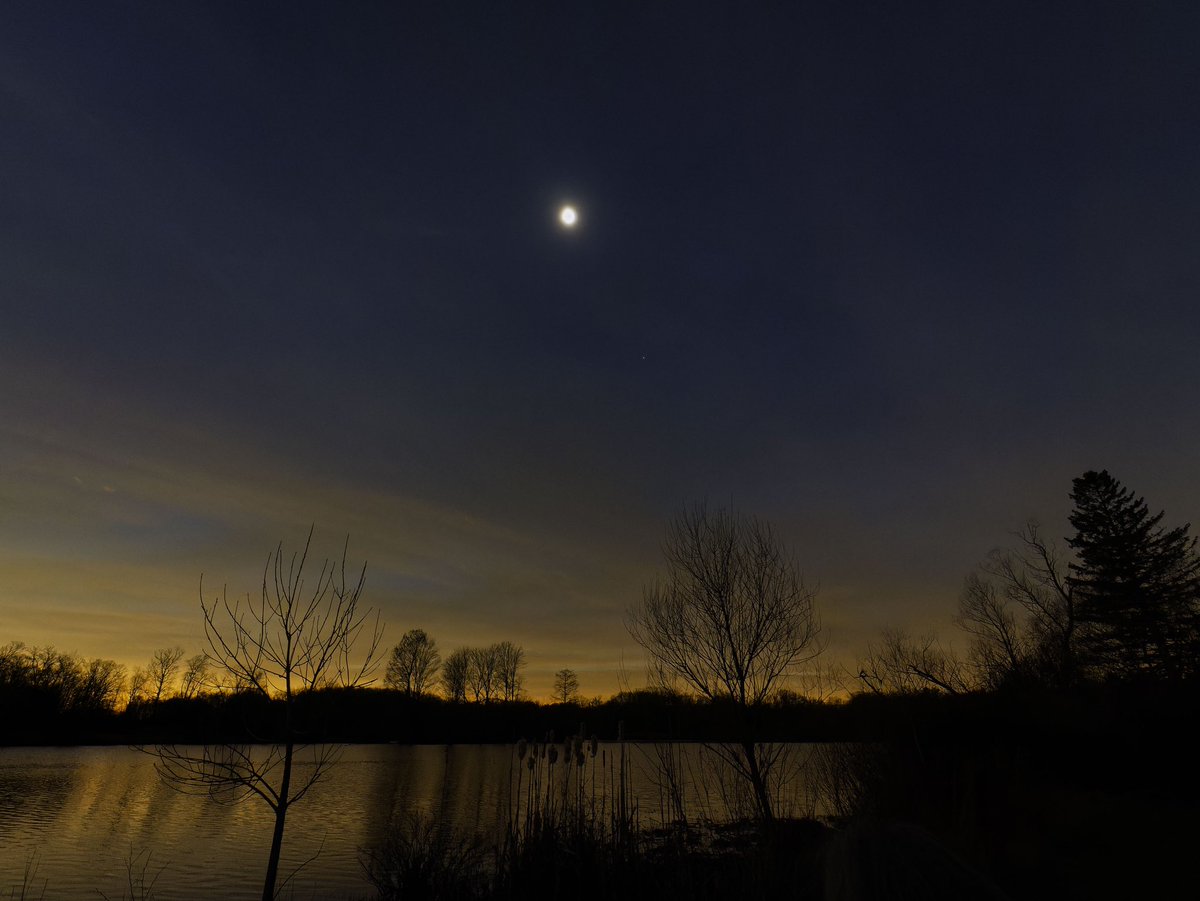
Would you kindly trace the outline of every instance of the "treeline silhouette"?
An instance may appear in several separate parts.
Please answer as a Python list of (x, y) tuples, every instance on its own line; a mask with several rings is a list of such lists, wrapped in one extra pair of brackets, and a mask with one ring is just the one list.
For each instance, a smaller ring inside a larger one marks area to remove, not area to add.
[(0, 648), (0, 734), (6, 744), (54, 743), (103, 733), (111, 729), (120, 696), (125, 689), (125, 669), (114, 661), (105, 659), (88, 659), (48, 647), (38, 648), (14, 642)]
[(916, 636), (893, 625), (867, 651), (856, 670), (857, 705), (875, 705), (882, 742), (854, 747), (838, 760), (846, 811), (854, 822), (913, 822), (952, 846), (1019, 898), (1172, 897), (1189, 881), (1190, 837), (1200, 805), (1200, 773), (1191, 758), (1190, 726), (1200, 708), (1200, 566), (1188, 524), (1170, 527), (1139, 497), (1106, 471), (1088, 471), (1072, 482), (1071, 534), (1059, 543), (1032, 521), (1016, 535), (1013, 546), (993, 551), (965, 580), (955, 620), (968, 641), (962, 657), (933, 636)]
[[(961, 747), (1014, 744), (1086, 746), (1093, 742), (1157, 746), (1154, 754), (1168, 754), (1182, 722), (1200, 708), (1200, 688), (1190, 681), (1156, 686), (1151, 692), (1143, 682), (1080, 684), (1069, 690), (1014, 688), (969, 692), (858, 693), (844, 701), (817, 701), (786, 693), (755, 710), (755, 734), (764, 742), (848, 742), (922, 739), (926, 743), (949, 742)], [(296, 732), (305, 742), (496, 743), (583, 733), (604, 740), (733, 742), (745, 732), (744, 711), (735, 704), (648, 689), (622, 692), (603, 700), (545, 704), (529, 700), (475, 703), (384, 688), (348, 688), (301, 693), (294, 701)], [(98, 702), (71, 684), (70, 672), (89, 672), (73, 656), (25, 648), (26, 660), (59, 660), (57, 683), (38, 670), (14, 675), (12, 645), (0, 651), (3, 667), (0, 679), (0, 742), (7, 745), (271, 743), (283, 736), (283, 702), (250, 691), (176, 696), (123, 708)]]
[[(753, 732), (760, 741), (840, 741), (877, 739), (921, 723), (923, 728), (997, 740), (1046, 728), (1057, 735), (1082, 735), (1093, 729), (1128, 731), (1147, 718), (1163, 727), (1196, 711), (1200, 670), (1200, 558), (1187, 524), (1168, 528), (1143, 500), (1105, 471), (1089, 471), (1073, 481), (1072, 535), (1061, 546), (1032, 521), (1019, 533), (1014, 547), (995, 551), (965, 580), (956, 621), (969, 641), (961, 658), (932, 636), (913, 636), (899, 627), (888, 628), (853, 669), (841, 673), (842, 697), (816, 700), (785, 689), (753, 706)], [(574, 682), (554, 705), (524, 700), (525, 650), (511, 641), (455, 649), (443, 659), (435, 640), (422, 629), (409, 629), (389, 653), (382, 687), (303, 692), (296, 702), (311, 722), (305, 739), (314, 741), (497, 742), (587, 730), (605, 739), (731, 740), (746, 729), (745, 712), (719, 695), (707, 700), (659, 687), (581, 703)], [(211, 665), (205, 653), (188, 657), (181, 647), (158, 649), (145, 666), (128, 671), (117, 662), (13, 642), (0, 648), (0, 738), (6, 744), (82, 742), (271, 741), (277, 735), (278, 703)]]
[(1016, 536), (1015, 546), (993, 551), (965, 580), (955, 621), (967, 637), (968, 655), (961, 659), (932, 635), (914, 637), (900, 627), (888, 627), (857, 667), (860, 689), (880, 694), (928, 691), (956, 693), (1016, 689), (1069, 689), (1091, 685), (1140, 684), (1152, 690), (1159, 686), (1194, 682), (1200, 675), (1200, 560), (1189, 524), (1168, 528), (1161, 525), (1165, 512), (1151, 514), (1146, 502), (1105, 471), (1089, 471), (1073, 481), (1070, 522), (1076, 531), (1060, 545), (1031, 520)]

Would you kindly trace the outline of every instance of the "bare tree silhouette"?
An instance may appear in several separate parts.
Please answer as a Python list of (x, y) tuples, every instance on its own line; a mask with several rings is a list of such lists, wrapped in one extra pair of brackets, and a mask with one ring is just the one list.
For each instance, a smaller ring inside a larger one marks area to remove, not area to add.
[[(348, 539), (339, 564), (326, 559), (315, 582), (306, 586), (304, 575), (313, 533), (311, 528), (302, 551), (285, 560), (282, 543), (266, 559), (260, 599), (231, 602), (226, 593), (206, 603), (201, 580), (201, 605), (210, 664), (224, 671), (237, 687), (282, 704), (282, 721), (273, 744), (259, 746), (224, 744), (196, 748), (167, 745), (155, 747), (157, 770), (167, 783), (185, 792), (203, 793), (221, 801), (236, 802), (256, 795), (274, 812), (274, 829), (262, 895), (263, 901), (274, 901), (287, 810), (309, 792), (340, 756), (341, 746), (329, 744), (300, 744), (310, 734), (299, 716), (299, 702), (317, 689), (369, 684), (376, 661), (375, 656), (381, 636), (378, 615), (360, 608), (366, 563), (355, 578), (347, 579), (346, 562)], [(366, 638), (366, 653), (356, 661), (350, 657), (359, 637)], [(293, 764), (302, 751), (309, 766), (298, 777)]]
[(966, 690), (970, 687), (961, 661), (939, 643), (936, 637), (931, 634), (914, 637), (902, 629), (888, 628), (883, 630), (879, 643), (868, 644), (865, 658), (860, 662), (858, 677), (869, 690), (881, 694), (933, 691), (957, 694)]
[(469, 663), (467, 671), (467, 687), (475, 701), (490, 702), (498, 690), (498, 658), (495, 652), (495, 646), (473, 648), (469, 650)]
[(410, 629), (393, 648), (386, 668), (385, 683), (410, 695), (419, 696), (431, 688), (441, 664), (441, 658), (435, 641), (422, 629)]
[(513, 701), (520, 698), (524, 683), (522, 671), (526, 663), (524, 649), (507, 640), (484, 647), (469, 647), (459, 648), (450, 653), (442, 666), (442, 686), (448, 698), (453, 701), (469, 700), (486, 703), (495, 700)]
[(1043, 535), (1036, 521), (1030, 520), (1016, 536), (1020, 543), (1014, 548), (994, 551), (965, 582), (957, 618), (958, 625), (971, 636), (970, 658), (982, 686), (992, 688), (1011, 682), (1032, 682), (1068, 687), (1079, 678), (1077, 646), (1081, 632), (1074, 591), (1063, 551)]
[(452, 701), (466, 701), (468, 686), (468, 675), (471, 668), (472, 648), (459, 648), (450, 653), (443, 664), (441, 678), (443, 688), (448, 699)]
[(578, 697), (579, 687), (579, 680), (575, 671), (569, 668), (563, 668), (555, 673), (552, 696), (557, 703), (568, 703)]
[(731, 766), (751, 784), (762, 819), (773, 819), (766, 772), (775, 760), (775, 750), (754, 741), (755, 712), (800, 666), (822, 652), (814, 591), (806, 587), (797, 566), (767, 523), (722, 509), (711, 511), (703, 504), (679, 513), (669, 525), (663, 548), (667, 561), (666, 577), (645, 589), (641, 603), (630, 610), (627, 623), (632, 637), (648, 651), (652, 668), (665, 687), (677, 680), (709, 700), (728, 700), (743, 710), (744, 738), (736, 745), (717, 748)]
[(180, 646), (155, 650), (147, 669), (149, 689), (153, 696), (151, 700), (156, 703), (164, 698), (164, 694), (173, 683), (179, 673), (181, 663), (185, 652)]
[(498, 692), (503, 700), (509, 701), (518, 700), (523, 690), (524, 679), (521, 671), (525, 664), (525, 653), (523, 648), (508, 641), (502, 641), (492, 646), (487, 650), (495, 657), (496, 663), (495, 669)]
[(209, 668), (209, 661), (206, 654), (200, 653), (189, 658), (181, 682), (181, 698), (192, 698), (198, 695), (205, 689)]
[(126, 693), (125, 705), (127, 709), (136, 708), (145, 703), (147, 699), (147, 690), (150, 683), (150, 674), (147, 669), (140, 667), (135, 667), (129, 676)]

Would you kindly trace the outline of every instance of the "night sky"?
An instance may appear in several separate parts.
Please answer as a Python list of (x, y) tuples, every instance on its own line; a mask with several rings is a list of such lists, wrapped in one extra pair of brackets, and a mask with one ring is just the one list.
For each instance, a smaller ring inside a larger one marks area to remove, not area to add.
[[(509, 639), (527, 649), (530, 694), (547, 695), (553, 670), (575, 667), (586, 695), (614, 692), (620, 666), (640, 685), (643, 664), (622, 617), (659, 566), (664, 523), (683, 505), (705, 499), (771, 520), (819, 592), (831, 660), (852, 659), (885, 625), (947, 631), (964, 574), (1030, 516), (1064, 537), (1072, 477), (1105, 467), (1177, 524), (1199, 516), (1200, 3), (931, 4), (8, 3), (0, 13), (0, 637), (139, 664), (164, 645), (200, 651), (199, 586), (254, 592), (274, 544), (295, 547), (315, 522), (317, 552), (368, 561), (366, 600), (381, 609), (391, 643), (408, 627), (425, 627), (444, 649)], [(581, 212), (577, 229), (561, 228), (556, 210), (568, 200)]]

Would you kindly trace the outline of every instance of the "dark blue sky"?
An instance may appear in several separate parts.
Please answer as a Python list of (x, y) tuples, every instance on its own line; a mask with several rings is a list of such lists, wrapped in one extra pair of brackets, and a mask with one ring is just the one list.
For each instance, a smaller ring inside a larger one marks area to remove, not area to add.
[[(166, 643), (199, 648), (198, 573), (244, 591), (275, 541), (297, 542), (313, 520), (324, 552), (350, 533), (392, 637), (423, 625), (446, 647), (509, 638), (528, 648), (535, 694), (558, 666), (575, 665), (589, 694), (611, 691), (621, 657), (637, 679), (638, 658), (620, 619), (655, 570), (663, 522), (684, 503), (706, 498), (772, 519), (817, 583), (833, 654), (852, 655), (882, 626), (948, 624), (963, 574), (1030, 514), (1064, 535), (1071, 477), (1104, 466), (1177, 523), (1200, 511), (1195, 475), (1200, 197), (1200, 6), (1177, 4), (536, 4), (9, 4), (0, 12), (0, 567), (0, 636), (136, 661)], [(558, 229), (554, 213), (566, 199), (580, 206), (581, 228)]]

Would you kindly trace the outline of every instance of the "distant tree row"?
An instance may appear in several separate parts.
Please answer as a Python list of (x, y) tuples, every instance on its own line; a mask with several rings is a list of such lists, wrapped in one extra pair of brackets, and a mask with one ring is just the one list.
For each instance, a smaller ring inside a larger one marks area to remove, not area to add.
[(133, 707), (147, 703), (155, 703), (173, 697), (192, 698), (204, 693), (221, 690), (224, 686), (209, 681), (210, 668), (207, 656), (201, 653), (184, 660), (185, 652), (181, 647), (175, 647), (155, 650), (147, 666), (135, 668), (129, 679), (126, 706)]
[(34, 708), (55, 713), (88, 712), (112, 712), (122, 701), (126, 686), (126, 668), (112, 660), (98, 658), (88, 659), (48, 647), (30, 647), (19, 641), (0, 647), (0, 697), (7, 704), (22, 708)]
[(393, 648), (388, 660), (385, 676), (385, 685), (413, 696), (432, 693), (439, 684), (447, 698), (456, 701), (488, 702), (494, 700), (514, 701), (522, 696), (524, 680), (522, 671), (526, 663), (524, 649), (506, 640), (486, 647), (465, 647), (454, 650), (443, 661), (435, 641), (422, 629), (410, 629)]
[(995, 551), (965, 580), (956, 620), (969, 638), (967, 659), (960, 660), (932, 637), (915, 638), (900, 630), (890, 630), (868, 651), (858, 674), (867, 689), (884, 692), (992, 690), (1012, 686), (1070, 687), (1082, 682), (1125, 681), (1180, 681), (1200, 676), (1200, 557), (1189, 524), (1168, 528), (1161, 525), (1164, 513), (1151, 514), (1145, 501), (1105, 471), (1090, 471), (1073, 480), (1069, 521), (1075, 532), (1063, 546), (1046, 537), (1036, 522), (1026, 523), (1014, 547)]
[[(222, 668), (214, 668), (208, 655), (201, 653), (188, 657), (181, 646), (155, 650), (146, 665), (130, 669), (110, 659), (89, 659), (49, 647), (31, 647), (17, 641), (0, 647), (0, 695), (51, 713), (134, 710), (175, 698), (187, 699), (252, 690), (253, 679), (247, 675), (235, 680)], [(443, 662), (435, 641), (422, 629), (411, 629), (397, 642), (388, 659), (384, 682), (389, 687), (413, 696), (432, 694), (440, 687), (448, 699), (463, 701), (517, 700), (523, 695), (525, 651), (507, 640), (485, 647), (458, 648)], [(578, 679), (570, 669), (556, 673), (554, 696), (558, 701), (573, 701), (578, 695)]]
[(100, 658), (91, 659), (49, 647), (30, 647), (19, 641), (0, 647), (0, 693), (11, 699), (21, 696), (26, 704), (35, 704), (40, 709), (62, 713), (74, 711), (111, 712), (151, 704), (174, 697), (189, 698), (221, 688), (207, 681), (209, 669), (206, 655), (199, 654), (187, 659), (181, 647), (156, 650), (145, 667), (135, 667), (132, 672), (116, 661)]

